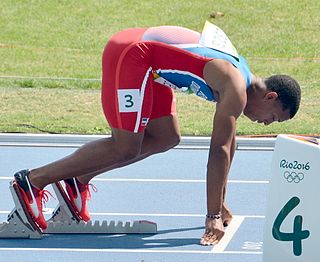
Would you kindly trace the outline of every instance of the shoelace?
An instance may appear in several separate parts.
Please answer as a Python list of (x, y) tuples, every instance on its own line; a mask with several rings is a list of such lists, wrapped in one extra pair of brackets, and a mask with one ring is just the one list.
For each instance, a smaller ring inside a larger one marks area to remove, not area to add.
[(49, 200), (49, 196), (50, 196), (55, 199), (57, 199), (49, 192), (51, 191), (45, 190), (41, 190), (39, 193), (39, 195), (41, 199), (42, 204), (45, 206), (45, 205)]
[[(91, 198), (91, 193), (89, 187), (91, 187), (92, 191), (96, 193), (98, 191), (97, 187), (90, 183), (88, 184), (83, 184), (76, 179), (75, 179), (77, 184), (80, 191), (81, 192), (83, 192), (84, 191), (89, 193), (85, 194), (85, 200), (90, 200)], [(74, 184), (74, 180), (72, 180), (73, 185)], [(74, 188), (74, 185), (73, 186)]]
[(91, 198), (91, 193), (89, 189), (90, 186), (92, 190), (92, 191), (96, 193), (98, 190), (96, 186), (90, 183), (86, 185), (85, 186), (86, 191), (87, 189), (88, 194), (86, 196), (86, 200), (90, 200)]

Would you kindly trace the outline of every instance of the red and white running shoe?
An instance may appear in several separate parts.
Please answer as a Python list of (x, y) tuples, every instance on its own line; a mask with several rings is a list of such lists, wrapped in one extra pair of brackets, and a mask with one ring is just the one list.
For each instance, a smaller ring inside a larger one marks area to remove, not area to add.
[(22, 170), (14, 174), (14, 178), (18, 189), (22, 197), (22, 201), (19, 197), (20, 202), (23, 201), (27, 209), (26, 210), (37, 225), (43, 230), (47, 228), (47, 223), (45, 219), (42, 211), (42, 207), (43, 203), (48, 201), (48, 194), (51, 195), (49, 191), (45, 190), (41, 190), (35, 187), (31, 184), (29, 179), (30, 171), (28, 170)]
[(66, 190), (71, 203), (78, 214), (81, 218), (83, 220), (86, 222), (90, 220), (90, 215), (87, 206), (87, 201), (90, 200), (91, 196), (89, 188), (90, 185), (95, 193), (97, 191), (96, 187), (91, 184), (82, 184), (75, 178), (70, 178), (72, 179), (68, 179), (64, 180), (66, 186)]

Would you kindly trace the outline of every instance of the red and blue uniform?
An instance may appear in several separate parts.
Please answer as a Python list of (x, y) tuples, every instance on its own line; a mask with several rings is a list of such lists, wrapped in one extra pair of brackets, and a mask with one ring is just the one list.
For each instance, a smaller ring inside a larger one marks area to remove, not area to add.
[(239, 59), (225, 53), (199, 45), (200, 34), (186, 28), (171, 26), (130, 29), (119, 32), (110, 39), (103, 52), (102, 63), (103, 72), (102, 79), (102, 104), (105, 115), (111, 127), (142, 133), (150, 120), (176, 114), (176, 104), (173, 89), (194, 93), (203, 98), (210, 101), (216, 101), (211, 88), (206, 84), (203, 74), (203, 69), (206, 63), (213, 59), (222, 59), (231, 63), (239, 69), (245, 80), (247, 87), (251, 84), (251, 72), (245, 60), (240, 55)]

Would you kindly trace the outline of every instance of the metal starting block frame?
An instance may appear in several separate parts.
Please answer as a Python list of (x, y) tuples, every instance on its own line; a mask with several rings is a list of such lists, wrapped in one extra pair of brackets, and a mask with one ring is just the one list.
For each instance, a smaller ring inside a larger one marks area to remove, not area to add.
[(149, 221), (143, 220), (123, 223), (121, 220), (117, 222), (113, 220), (109, 222), (105, 220), (101, 222), (99, 221), (93, 221), (85, 222), (74, 216), (60, 192), (56, 184), (51, 184), (58, 198), (59, 203), (53, 212), (51, 217), (47, 222), (48, 226), (46, 230), (40, 230), (29, 221), (24, 209), (21, 204), (13, 185), (13, 182), (10, 182), (10, 190), (16, 207), (10, 213), (6, 222), (0, 224), (0, 238), (20, 238), (41, 239), (44, 234), (153, 234), (157, 233), (157, 224)]

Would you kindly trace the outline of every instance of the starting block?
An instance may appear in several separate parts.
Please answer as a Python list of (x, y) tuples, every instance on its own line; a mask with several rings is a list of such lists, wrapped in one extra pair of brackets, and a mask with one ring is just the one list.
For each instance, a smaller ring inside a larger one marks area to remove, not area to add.
[(48, 226), (46, 230), (41, 230), (28, 213), (24, 204), (19, 201), (19, 195), (20, 193), (15, 182), (11, 182), (9, 187), (14, 201), (15, 207), (8, 216), (8, 220), (0, 225), (0, 238), (20, 238), (41, 239), (44, 234), (155, 234), (157, 231), (157, 224), (153, 222), (142, 220), (130, 222), (114, 221), (93, 221), (86, 222), (82, 221), (70, 205), (62, 195), (65, 194), (60, 183), (53, 184), (52, 186), (58, 199), (59, 203), (53, 212), (51, 217), (47, 222)]
[(263, 245), (263, 258), (264, 262), (278, 261), (287, 262), (292, 262), (319, 261), (318, 249), (320, 242), (320, 230), (318, 217), (319, 209), (318, 200), (320, 196), (319, 188), (320, 184), (320, 139), (297, 136), (285, 135), (279, 135), (277, 138), (272, 163), (272, 174), (269, 189), (269, 194)]

